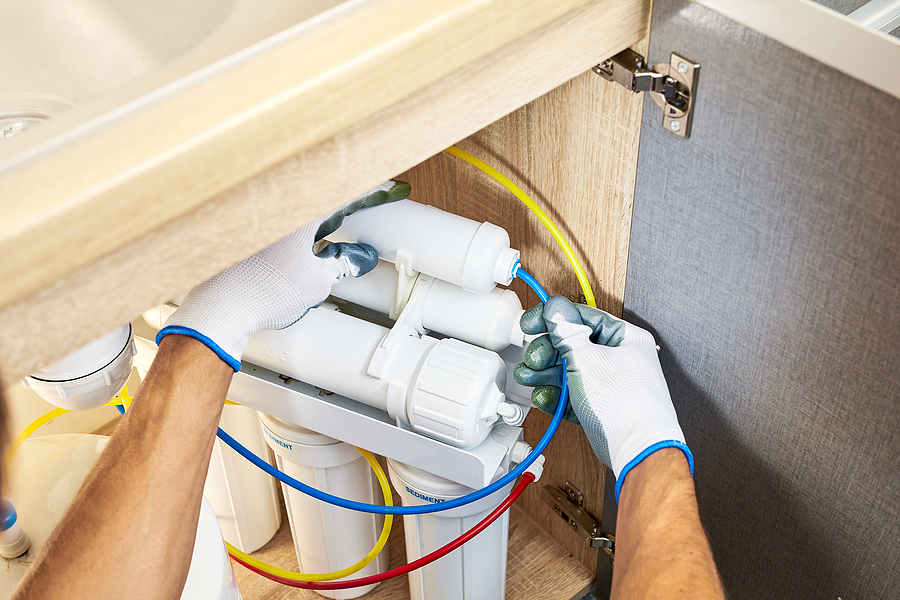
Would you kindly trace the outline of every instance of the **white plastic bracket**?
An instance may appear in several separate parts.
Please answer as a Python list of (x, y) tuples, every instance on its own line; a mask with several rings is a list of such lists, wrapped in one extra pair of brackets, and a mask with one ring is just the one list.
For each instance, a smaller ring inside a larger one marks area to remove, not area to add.
[(394, 264), (398, 272), (398, 282), (396, 291), (391, 304), (389, 315), (391, 319), (398, 319), (401, 313), (406, 306), (409, 300), (419, 274), (420, 273), (412, 268), (412, 262), (414, 255), (410, 252), (402, 249), (398, 249), (395, 255)]
[[(367, 374), (372, 377), (382, 378), (392, 354), (392, 350), (399, 339), (407, 337), (419, 337), (427, 331), (421, 325), (425, 297), (433, 278), (418, 273), (408, 281), (412, 289), (404, 294), (408, 297), (403, 303), (403, 309), (397, 316), (394, 324), (374, 352), (367, 368)], [(400, 281), (394, 303), (401, 294), (400, 286), (403, 281), (405, 267), (401, 268), (398, 262), (398, 271), (400, 275)], [(400, 250), (398, 256), (404, 251)]]

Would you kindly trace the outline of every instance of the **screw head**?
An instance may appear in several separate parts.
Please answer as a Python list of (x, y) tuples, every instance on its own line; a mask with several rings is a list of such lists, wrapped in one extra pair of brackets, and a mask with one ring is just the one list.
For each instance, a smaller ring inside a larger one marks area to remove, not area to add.
[(670, 122), (670, 129), (675, 132), (676, 132), (680, 131), (681, 127), (681, 126), (679, 121), (674, 121), (674, 120)]
[(679, 72), (685, 75), (688, 71), (688, 66), (685, 62), (680, 62), (677, 67)]

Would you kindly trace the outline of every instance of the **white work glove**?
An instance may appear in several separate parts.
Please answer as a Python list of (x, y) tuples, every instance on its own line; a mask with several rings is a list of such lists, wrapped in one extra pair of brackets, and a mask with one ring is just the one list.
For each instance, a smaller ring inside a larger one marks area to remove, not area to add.
[(616, 500), (628, 472), (650, 454), (665, 447), (675, 447), (684, 451), (693, 475), (693, 457), (685, 442), (659, 361), (655, 340), (648, 331), (593, 308), (574, 304), (561, 296), (553, 296), (546, 303), (529, 309), (521, 318), (522, 330), (529, 334), (549, 333), (534, 340), (526, 349), (525, 362), (517, 365), (514, 374), (518, 383), (534, 387), (532, 403), (545, 412), (554, 413), (558, 403), (562, 373), (561, 359), (565, 359), (570, 397), (566, 418), (582, 425), (597, 457), (614, 472), (616, 478)]
[(332, 285), (349, 275), (359, 276), (373, 269), (378, 261), (377, 250), (368, 244), (333, 243), (313, 255), (313, 244), (340, 228), (343, 218), (361, 209), (407, 198), (411, 187), (405, 182), (388, 181), (355, 199), (340, 209), (315, 221), (215, 276), (190, 291), (176, 312), (168, 319), (156, 338), (157, 345), (168, 334), (188, 335), (205, 343), (236, 371), (240, 370), (240, 360), (252, 335), (260, 329), (283, 329), (295, 323), (312, 308), (321, 304), (329, 296)]

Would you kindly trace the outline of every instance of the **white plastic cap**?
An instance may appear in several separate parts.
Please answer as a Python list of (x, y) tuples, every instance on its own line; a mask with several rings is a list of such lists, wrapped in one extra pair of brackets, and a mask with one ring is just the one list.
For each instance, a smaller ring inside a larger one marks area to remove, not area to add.
[(0, 532), (0, 556), (7, 559), (12, 559), (21, 556), (27, 552), (31, 545), (31, 540), (23, 530), (17, 521), (7, 530)]
[(511, 248), (508, 234), (505, 229), (486, 222), (481, 224), (472, 240), (467, 252), (463, 269), (461, 286), (467, 291), (483, 294), (490, 292), (497, 282), (507, 285), (512, 281), (514, 267), (519, 258), (519, 252)]
[(130, 323), (96, 340), (58, 361), (34, 373), (23, 380), (24, 385), (33, 389), (44, 399), (54, 405), (69, 410), (86, 410), (101, 406), (119, 393), (130, 375), (136, 350)]
[(312, 468), (328, 468), (340, 466), (358, 460), (363, 460), (362, 455), (351, 445), (316, 432), (260, 412), (259, 418), (262, 425), (266, 442), (274, 452), (288, 462)]
[(419, 432), (458, 447), (471, 448), (480, 444), (490, 434), (491, 426), (499, 419), (498, 408), (505, 399), (506, 365), (496, 353), (448, 337), (437, 343), (423, 361), (418, 375), (411, 387), (407, 410), (410, 425)]

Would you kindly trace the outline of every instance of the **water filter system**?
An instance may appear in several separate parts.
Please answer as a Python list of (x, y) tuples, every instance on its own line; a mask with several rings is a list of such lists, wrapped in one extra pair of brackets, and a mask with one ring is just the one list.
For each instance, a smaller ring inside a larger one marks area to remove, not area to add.
[[(538, 459), (521, 437), (520, 425), (528, 409), (527, 390), (511, 389), (508, 371), (522, 359), (525, 337), (518, 324), (523, 309), (515, 293), (495, 287), (498, 281), (509, 283), (518, 268), (518, 252), (510, 248), (506, 231), (411, 202), (404, 201), (352, 214), (329, 240), (372, 243), (383, 260), (371, 273), (357, 279), (347, 279), (332, 288), (333, 301), (310, 311), (301, 321), (281, 331), (260, 331), (250, 339), (241, 373), (237, 373), (228, 397), (259, 410), (281, 470), (298, 472), (279, 474), (287, 498), (300, 498), (294, 487), (346, 507), (377, 512), (374, 503), (347, 502), (351, 489), (337, 498), (321, 485), (309, 489), (309, 430), (353, 443), (363, 444), (388, 458), (389, 473), (404, 506), (390, 512), (404, 515), (407, 557), (412, 563), (446, 547), (486, 518), (510, 492), (526, 458)], [(504, 596), (509, 514), (504, 512), (493, 517), (470, 543), (409, 575), (412, 598), (496, 599)], [(452, 471), (459, 454), (482, 455), (483, 462), (492, 465), (474, 482)], [(304, 554), (300, 541), (323, 526), (317, 510), (309, 509), (317, 520), (301, 529), (291, 517), (298, 557)], [(421, 218), (435, 231), (465, 231), (469, 235), (432, 238), (416, 227)], [(353, 546), (359, 536), (337, 539), (324, 536), (320, 547)], [(323, 594), (338, 589), (328, 584), (309, 584)], [(390, 327), (373, 322), (372, 313), (391, 320)], [(486, 460), (482, 446), (503, 449)], [(539, 476), (542, 458), (533, 463), (530, 479)], [(357, 488), (371, 489), (370, 478), (360, 476)], [(278, 374), (281, 385), (269, 377), (260, 368)], [(374, 235), (382, 224), (391, 235)], [(322, 415), (342, 426), (329, 428)], [(445, 252), (433, 252), (435, 242), (444, 245)], [(479, 235), (478, 252), (469, 251)], [(356, 584), (377, 579), (363, 576)], [(367, 413), (370, 421), (362, 421), (359, 413)], [(347, 408), (358, 414), (348, 419)], [(361, 528), (371, 536), (372, 526)], [(369, 409), (382, 413), (379, 419)]]
[[(523, 309), (515, 293), (498, 287), (520, 277), (545, 301), (547, 292), (519, 266), (519, 252), (510, 247), (507, 231), (489, 223), (479, 223), (408, 199), (351, 214), (324, 243), (339, 241), (371, 243), (379, 252), (379, 266), (361, 278), (348, 278), (333, 287), (331, 299), (285, 330), (263, 330), (253, 336), (227, 396), (245, 412), (258, 411), (264, 439), (275, 456), (276, 467), (220, 428), (220, 452), (225, 475), (219, 488), (230, 490), (259, 485), (246, 472), (228, 468), (224, 445), (280, 481), (302, 574), (267, 566), (228, 543), (232, 559), (279, 583), (315, 590), (329, 598), (352, 598), (365, 594), (383, 580), (408, 573), (411, 597), (418, 600), (491, 600), (504, 597), (510, 504), (542, 473), (543, 452), (561, 422), (567, 399), (566, 381), (550, 427), (534, 448), (525, 443), (521, 426), (530, 406), (530, 389), (518, 385), (510, 376), (527, 340), (518, 325)], [(547, 216), (508, 179), (464, 152), (451, 147), (450, 152), (488, 173), (522, 199), (550, 230), (567, 255), (591, 304), (594, 296), (571, 248)], [(107, 340), (100, 378), (106, 387), (75, 408), (96, 404), (102, 395), (109, 399), (127, 360), (129, 373), (135, 346), (129, 325), (127, 339), (117, 352)], [(388, 571), (385, 545), (392, 515), (404, 515), (407, 565)], [(47, 378), (35, 373), (26, 384), (66, 400), (72, 377), (58, 369)], [(237, 523), (253, 523), (254, 501), (233, 502), (228, 518)], [(178, 306), (176, 301), (147, 312), (144, 318), (157, 329)], [(387, 478), (368, 450), (384, 457), (402, 506), (392, 506)], [(266, 531), (244, 546), (246, 550), (271, 537)], [(229, 529), (217, 510), (221, 528), (240, 538), (239, 530)], [(252, 440), (244, 418), (241, 436)], [(106, 336), (118, 347), (122, 334)]]

